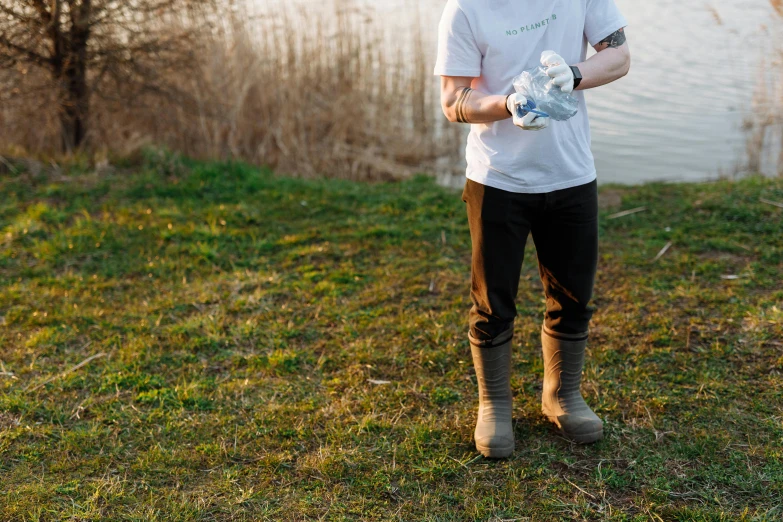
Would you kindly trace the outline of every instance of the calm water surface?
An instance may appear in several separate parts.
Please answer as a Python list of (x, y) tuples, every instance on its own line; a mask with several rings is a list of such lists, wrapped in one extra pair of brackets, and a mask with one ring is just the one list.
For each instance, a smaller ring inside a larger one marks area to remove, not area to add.
[(760, 26), (770, 19), (771, 10), (767, 1), (713, 2), (714, 14), (705, 2), (692, 0), (641, 2), (637, 0), (616, 0), (629, 21), (628, 33), (633, 59), (632, 72), (621, 81), (587, 93), (593, 133), (593, 149), (601, 181), (630, 183), (651, 180), (702, 180), (733, 171), (744, 155), (744, 137), (741, 131), (742, 118), (748, 114), (750, 101), (758, 77), (762, 50), (771, 38)]
[[(629, 21), (627, 33), (633, 56), (632, 72), (621, 81), (587, 92), (593, 135), (593, 150), (601, 182), (634, 183), (657, 180), (699, 181), (733, 173), (744, 158), (744, 137), (740, 124), (747, 114), (760, 69), (760, 60), (771, 39), (765, 24), (783, 26), (783, 20), (775, 19), (768, 0), (729, 1), (725, 0), (659, 0), (653, 1), (615, 0)], [(425, 31), (434, 63), (437, 23), (446, 1), (418, 2), (411, 0), (366, 1), (390, 27), (404, 26), (418, 16)], [(312, 5), (325, 5), (314, 0), (304, 0)], [(452, 179), (450, 184), (459, 185), (462, 179)], [(433, 89), (438, 87), (437, 79), (433, 76)]]

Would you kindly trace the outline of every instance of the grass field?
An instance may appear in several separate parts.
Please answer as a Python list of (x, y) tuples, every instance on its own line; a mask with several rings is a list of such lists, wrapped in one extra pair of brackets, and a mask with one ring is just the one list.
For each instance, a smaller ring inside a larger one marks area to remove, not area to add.
[[(541, 363), (537, 338), (544, 305), (531, 246), (527, 255), (520, 289), (514, 355), (516, 453), (509, 461), (479, 458), (472, 443), (477, 397), (466, 335), (470, 249), (461, 197), (422, 176), (396, 185), (289, 179), (239, 164), (205, 164), (152, 154), (143, 162), (97, 173), (77, 165), (64, 170), (15, 167), (0, 178), (0, 520), (674, 520), (691, 521), (782, 520), (783, 512), (783, 209), (759, 200), (783, 201), (783, 179), (750, 178), (735, 182), (602, 188), (601, 259), (595, 299), (596, 313), (583, 392), (606, 422), (607, 439), (591, 447), (574, 446), (559, 436), (540, 414)], [(610, 221), (609, 214), (642, 206), (648, 210)], [(673, 246), (656, 262), (656, 254), (671, 240)]]

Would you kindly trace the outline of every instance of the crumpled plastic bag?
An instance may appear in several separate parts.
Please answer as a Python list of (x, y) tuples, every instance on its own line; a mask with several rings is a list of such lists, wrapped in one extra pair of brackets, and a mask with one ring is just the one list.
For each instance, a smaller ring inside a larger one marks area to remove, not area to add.
[(537, 109), (548, 114), (554, 121), (566, 121), (577, 114), (579, 102), (577, 98), (562, 91), (558, 86), (554, 85), (552, 79), (546, 73), (545, 68), (539, 66), (533, 69), (527, 70), (514, 78), (513, 83), (516, 92), (523, 94), (529, 100), (533, 100)]

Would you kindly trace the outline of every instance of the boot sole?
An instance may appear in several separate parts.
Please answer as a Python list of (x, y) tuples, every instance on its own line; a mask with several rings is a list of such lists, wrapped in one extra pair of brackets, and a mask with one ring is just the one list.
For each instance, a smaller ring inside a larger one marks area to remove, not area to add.
[(566, 437), (575, 442), (579, 444), (591, 444), (600, 441), (603, 437), (603, 430), (598, 431), (590, 433), (580, 434), (571, 434), (567, 433), (561, 429), (561, 433)]
[(515, 446), (504, 447), (500, 448), (476, 445), (477, 450), (486, 458), (506, 458), (512, 455)]
[(556, 417), (546, 416), (550, 421), (556, 425), (561, 434), (570, 440), (579, 444), (591, 444), (597, 442), (603, 438), (603, 427), (599, 430), (591, 432), (574, 434), (575, 433), (569, 433), (564, 430)]

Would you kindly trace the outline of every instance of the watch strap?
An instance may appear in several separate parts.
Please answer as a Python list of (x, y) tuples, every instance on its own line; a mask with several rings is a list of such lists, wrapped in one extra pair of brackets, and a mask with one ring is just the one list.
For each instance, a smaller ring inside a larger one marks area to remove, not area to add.
[(576, 66), (570, 66), (570, 68), (573, 74), (574, 78), (574, 88), (577, 88), (581, 82), (582, 81), (582, 77), (581, 72)]

